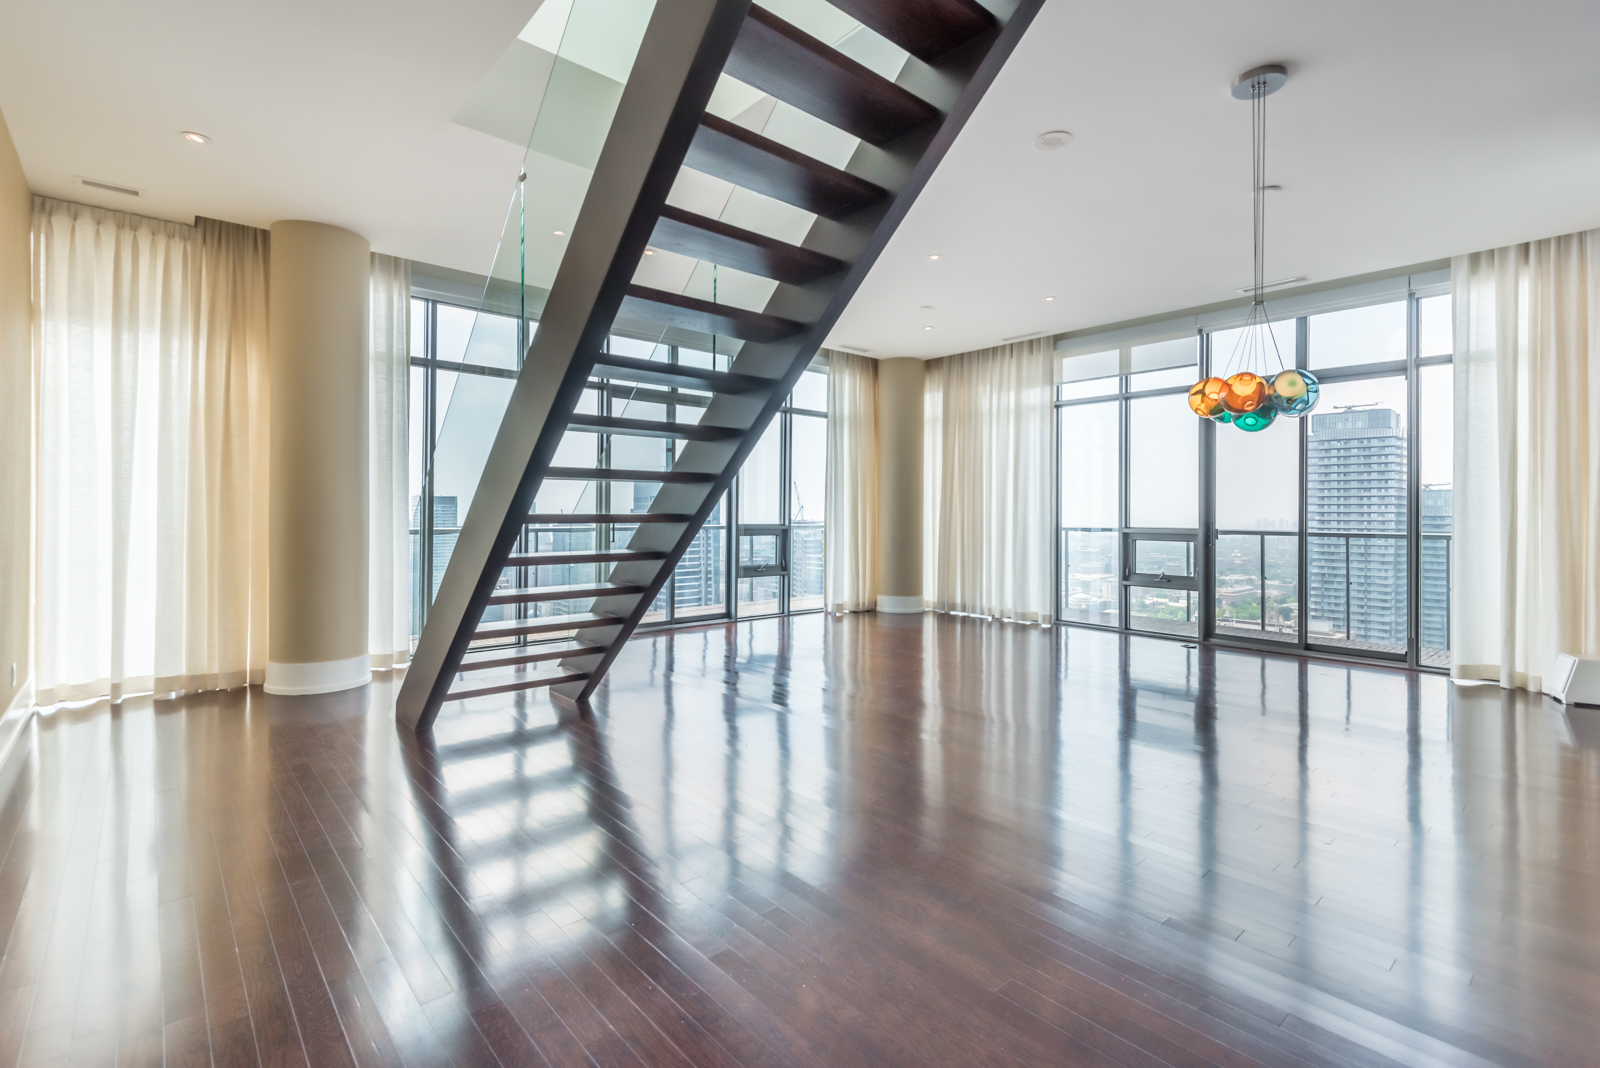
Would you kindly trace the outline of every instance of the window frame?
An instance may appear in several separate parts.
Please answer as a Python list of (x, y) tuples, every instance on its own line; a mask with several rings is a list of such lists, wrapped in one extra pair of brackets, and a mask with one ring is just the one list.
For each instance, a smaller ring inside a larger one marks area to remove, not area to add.
[[(1420, 476), (1420, 378), (1423, 368), (1453, 364), (1453, 354), (1420, 355), (1421, 301), (1450, 293), (1448, 280), (1417, 283), (1406, 276), (1403, 298), (1397, 289), (1323, 308), (1305, 308), (1274, 321), (1295, 321), (1294, 367), (1309, 368), (1309, 319), (1328, 311), (1406, 301), (1406, 358), (1311, 370), (1322, 384), (1401, 376), (1406, 380), (1406, 521), (1403, 533), (1337, 533), (1332, 536), (1403, 538), (1405, 547), (1406, 647), (1403, 654), (1361, 650), (1315, 642), (1309, 632), (1310, 539), (1330, 534), (1309, 530), (1309, 421), (1298, 419), (1298, 523), (1295, 531), (1220, 529), (1216, 522), (1216, 424), (1201, 420), (1198, 460), (1199, 509), (1194, 579), (1200, 598), (1195, 639), (1224, 645), (1391, 662), (1422, 671), (1447, 672), (1449, 666), (1426, 662), (1422, 642), (1422, 549), (1424, 542), (1444, 542), (1447, 561), (1454, 533), (1423, 532)], [(1077, 339), (1072, 348), (1081, 354), (1122, 350), (1116, 389), (1098, 395), (1064, 398), (1059, 385), (1054, 406), (1056, 539), (1055, 562), (1061, 573), (1054, 584), (1056, 622), (1131, 633), (1174, 635), (1130, 625), (1130, 588), (1156, 577), (1135, 573), (1133, 555), (1138, 540), (1183, 540), (1188, 532), (1129, 527), (1129, 403), (1137, 398), (1185, 392), (1186, 388), (1133, 390), (1128, 354), (1133, 347), (1179, 336), (1159, 329), (1143, 335), (1127, 333)], [(1114, 401), (1118, 407), (1119, 624), (1114, 625), (1065, 618), (1067, 538), (1075, 532), (1110, 528), (1064, 527), (1059, 472), (1063, 459), (1062, 410)], [(1240, 535), (1258, 537), (1262, 591), (1260, 614), (1266, 631), (1267, 536), (1295, 537), (1299, 549), (1295, 641), (1218, 632), (1216, 553), (1219, 538)], [(1213, 324), (1197, 324), (1199, 377), (1209, 375), (1213, 366), (1212, 335), (1239, 325), (1219, 320)], [(1445, 612), (1453, 598), (1454, 568), (1446, 564)]]
[[(438, 577), (434, 572), (435, 534), (431, 461), (440, 433), (438, 373), (449, 372), (515, 380), (538, 320), (476, 307), (466, 301), (412, 288), (412, 316), (420, 315), (423, 352), (408, 352), (408, 366), (422, 371), (422, 397), (408, 397), (408, 409), (421, 400), (422, 441), (410, 443), (422, 449), (418, 524), (407, 531), (416, 538), (419, 558), (412, 574), (413, 647), (425, 623)], [(665, 602), (665, 618), (640, 624), (639, 631), (652, 631), (826, 610), (824, 605), (794, 613), (789, 610), (789, 558), (784, 569), (780, 613), (741, 614), (737, 590), (738, 497), (741, 478), (736, 475), (722, 502), (722, 521), (701, 529), (722, 531), (723, 611), (682, 615), (676, 601), (676, 566), (657, 597)], [(438, 307), (455, 307), (475, 315), (486, 312), (518, 321), (518, 368), (507, 368), (438, 359)], [(827, 418), (828, 412), (794, 407), (791, 393), (780, 410), (782, 450), (781, 471), (784, 482), (781, 501), (785, 548), (791, 544), (789, 435), (794, 414)], [(598, 403), (607, 411), (624, 396), (646, 389), (652, 393), (663, 393), (669, 419), (674, 418), (674, 407), (685, 402), (677, 388), (637, 386), (597, 378)], [(609, 545), (617, 528), (632, 524), (591, 524), (596, 545)], [(606, 466), (613, 434), (596, 433), (596, 466)], [(523, 531), (519, 551), (530, 551), (528, 543), (546, 530)], [(669, 362), (678, 362), (681, 346), (666, 344)], [(660, 439), (669, 460), (678, 444), (674, 439)], [(814, 359), (809, 370), (827, 374), (826, 359)], [(599, 489), (603, 506), (611, 485), (603, 482)], [(519, 614), (538, 610), (526, 604), (514, 606)], [(526, 637), (506, 644), (528, 644)]]

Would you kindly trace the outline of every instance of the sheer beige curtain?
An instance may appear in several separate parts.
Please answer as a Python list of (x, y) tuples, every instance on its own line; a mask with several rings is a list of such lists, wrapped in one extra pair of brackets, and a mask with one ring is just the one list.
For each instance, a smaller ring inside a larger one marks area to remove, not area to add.
[(928, 606), (933, 609), (1047, 624), (1052, 618), (1053, 507), (1051, 490), (1054, 381), (1050, 340), (1039, 339), (929, 361), (925, 389), (924, 595)]
[(369, 392), (370, 460), (369, 654), (372, 668), (380, 670), (404, 665), (409, 660), (411, 595), (409, 518), (408, 420), (410, 261), (378, 254), (372, 254)]
[(1502, 686), (1536, 689), (1558, 653), (1600, 658), (1600, 229), (1458, 257), (1452, 264), (1455, 316), (1455, 421), (1452, 640), (1455, 676), (1498, 680)]
[(869, 611), (875, 607), (878, 584), (878, 495), (877, 362), (867, 357), (829, 350), (829, 406), (825, 535), (827, 608), (836, 612)]
[(205, 219), (193, 228), (46, 198), (35, 198), (33, 232), (39, 395), (37, 506), (36, 701), (41, 705), (152, 690), (159, 693), (234, 686), (261, 679), (265, 655), (266, 430), (268, 414), (266, 328), (267, 233)]

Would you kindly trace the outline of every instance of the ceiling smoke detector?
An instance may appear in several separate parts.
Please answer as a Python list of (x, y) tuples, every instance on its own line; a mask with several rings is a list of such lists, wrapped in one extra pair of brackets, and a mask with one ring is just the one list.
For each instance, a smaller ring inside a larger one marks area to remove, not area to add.
[(1033, 144), (1036, 149), (1042, 151), (1050, 151), (1062, 148), (1072, 140), (1073, 136), (1070, 132), (1062, 130), (1051, 130), (1039, 134), (1034, 140)]

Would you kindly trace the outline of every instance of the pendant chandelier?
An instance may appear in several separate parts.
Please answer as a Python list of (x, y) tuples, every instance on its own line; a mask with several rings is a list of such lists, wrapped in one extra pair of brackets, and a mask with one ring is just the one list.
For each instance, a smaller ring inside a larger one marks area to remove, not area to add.
[(1247, 72), (1237, 79), (1232, 90), (1234, 98), (1251, 101), (1252, 124), (1254, 267), (1253, 300), (1244, 326), (1225, 365), (1223, 375), (1201, 379), (1189, 391), (1189, 405), (1197, 415), (1250, 432), (1260, 431), (1271, 425), (1279, 415), (1301, 417), (1315, 408), (1319, 398), (1319, 383), (1310, 372), (1285, 365), (1264, 307), (1265, 98), (1284, 84), (1288, 73), (1282, 65), (1267, 65)]

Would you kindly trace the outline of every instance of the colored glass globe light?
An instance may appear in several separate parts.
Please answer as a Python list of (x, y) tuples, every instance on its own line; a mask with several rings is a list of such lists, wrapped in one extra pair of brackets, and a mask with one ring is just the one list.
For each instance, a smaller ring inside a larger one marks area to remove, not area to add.
[(1277, 409), (1269, 405), (1254, 411), (1237, 415), (1233, 419), (1233, 425), (1246, 432), (1256, 432), (1267, 428), (1274, 422), (1278, 414)]
[(1282, 371), (1272, 379), (1271, 389), (1273, 406), (1281, 413), (1290, 416), (1302, 416), (1311, 411), (1319, 401), (1320, 387), (1315, 376), (1309, 371), (1294, 369)]
[(1232, 375), (1226, 381), (1227, 387), (1222, 396), (1223, 405), (1229, 411), (1236, 415), (1253, 412), (1268, 404), (1269, 398), (1268, 384), (1263, 377), (1247, 371)]
[(1235, 422), (1235, 416), (1224, 408), (1211, 418), (1214, 422), (1225, 425)]
[(1188, 402), (1192, 411), (1204, 418), (1213, 418), (1220, 412), (1224, 411), (1222, 396), (1227, 387), (1226, 382), (1217, 376), (1198, 381), (1189, 391)]

